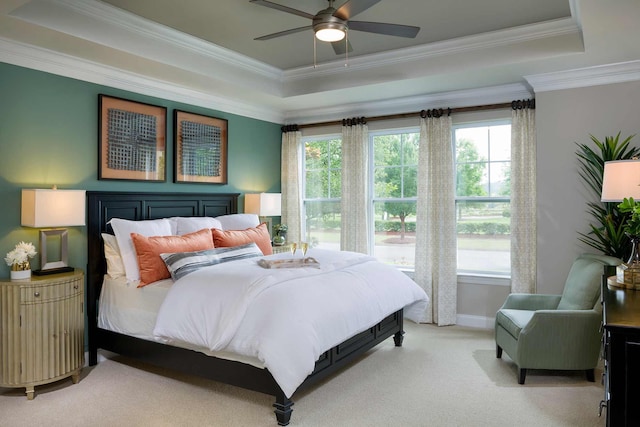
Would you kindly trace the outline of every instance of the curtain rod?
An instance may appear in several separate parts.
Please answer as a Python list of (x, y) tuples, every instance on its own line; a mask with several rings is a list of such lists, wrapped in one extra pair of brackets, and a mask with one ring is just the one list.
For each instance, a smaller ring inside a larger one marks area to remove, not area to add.
[[(535, 108), (535, 99), (530, 100), (519, 100), (506, 103), (490, 104), (477, 106), (461, 107), (456, 108), (427, 110), (427, 112), (436, 111), (447, 112), (449, 115), (453, 113), (461, 113), (479, 111), (510, 108), (514, 109), (531, 108)], [(403, 113), (370, 117), (366, 117), (366, 122), (397, 119), (423, 116), (425, 113), (425, 109), (417, 112)], [(336, 125), (342, 125), (344, 120), (335, 120), (331, 121), (296, 125), (287, 125), (283, 126), (283, 130), (288, 129), (293, 130), (294, 126), (298, 129)]]

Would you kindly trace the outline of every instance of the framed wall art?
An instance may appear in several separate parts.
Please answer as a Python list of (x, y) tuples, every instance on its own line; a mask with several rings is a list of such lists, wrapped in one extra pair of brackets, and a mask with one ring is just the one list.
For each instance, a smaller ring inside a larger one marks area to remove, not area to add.
[(108, 96), (100, 94), (99, 99), (99, 157), (98, 178), (105, 180), (132, 180), (165, 182), (166, 178), (166, 132), (167, 108)]
[(228, 135), (228, 124), (227, 120), (182, 111), (174, 110), (174, 150), (175, 168), (174, 183), (200, 183), (227, 184), (227, 157)]

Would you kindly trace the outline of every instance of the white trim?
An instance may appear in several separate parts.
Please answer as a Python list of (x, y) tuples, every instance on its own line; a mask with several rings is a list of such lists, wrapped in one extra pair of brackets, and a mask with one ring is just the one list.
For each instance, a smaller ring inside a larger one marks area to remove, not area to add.
[(555, 72), (524, 76), (524, 77), (533, 88), (536, 93), (541, 92), (585, 87), (618, 83), (640, 80), (640, 60), (618, 63)]
[(471, 52), (514, 44), (554, 37), (581, 33), (580, 29), (573, 18), (564, 18), (555, 20), (485, 33), (417, 46), (380, 53), (363, 55), (348, 60), (348, 68), (342, 59), (321, 64), (315, 68), (307, 66), (289, 69), (283, 72), (283, 82), (288, 83), (308, 79), (316, 79), (321, 76), (329, 76), (382, 67), (395, 64), (429, 60), (435, 57)]
[(515, 83), (505, 85), (464, 90), (395, 98), (386, 100), (338, 105), (324, 108), (304, 109), (293, 110), (284, 112), (285, 123), (296, 123), (301, 124), (328, 121), (338, 118), (354, 116), (372, 116), (413, 112), (433, 108), (452, 108), (510, 102), (516, 99), (524, 99), (534, 97), (532, 92), (525, 84)]
[(461, 326), (477, 328), (485, 329), (489, 330), (494, 329), (495, 325), (495, 318), (491, 318), (482, 316), (470, 315), (462, 314), (458, 314), (456, 318), (456, 325)]
[(269, 106), (261, 106), (254, 103), (241, 102), (237, 100), (202, 92), (157, 79), (64, 54), (0, 37), (0, 61), (15, 65), (46, 72), (83, 81), (125, 90), (146, 95), (189, 104), (276, 123), (283, 123), (284, 119), (283, 115)]

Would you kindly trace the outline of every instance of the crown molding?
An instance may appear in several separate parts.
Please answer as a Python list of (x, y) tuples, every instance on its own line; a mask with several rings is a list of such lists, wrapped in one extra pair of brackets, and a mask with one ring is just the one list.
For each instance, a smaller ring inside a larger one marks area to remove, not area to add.
[(10, 16), (15, 18), (98, 44), (147, 59), (208, 77), (214, 76), (225, 79), (235, 84), (254, 87), (267, 94), (278, 96), (282, 95), (281, 70), (233, 51), (132, 14), (105, 3), (93, 0), (50, 0), (32, 7), (28, 4), (11, 12)]
[(524, 76), (526, 80), (532, 87), (536, 93), (541, 92), (585, 87), (618, 83), (640, 80), (640, 60), (610, 64), (541, 74)]
[(128, 31), (138, 34), (142, 37), (148, 37), (160, 42), (174, 45), (182, 49), (190, 50), (196, 53), (261, 75), (267, 78), (280, 79), (282, 73), (279, 69), (236, 52), (165, 26), (120, 9), (105, 3), (92, 0), (49, 0), (62, 5), (85, 15), (116, 26)]
[(454, 39), (380, 53), (360, 56), (349, 59), (346, 67), (344, 61), (340, 60), (320, 64), (315, 68), (309, 66), (296, 68), (284, 71), (282, 78), (284, 84), (301, 80), (314, 79), (323, 76), (330, 76), (343, 74), (351, 71), (373, 69), (394, 64), (429, 60), (435, 57), (458, 54), (511, 45), (519, 43), (575, 34), (581, 35), (581, 30), (573, 17), (533, 24), (471, 36)]
[(0, 62), (3, 62), (92, 83), (111, 87), (160, 98), (221, 111), (275, 123), (283, 123), (284, 119), (282, 113), (269, 106), (261, 106), (253, 102), (244, 102), (198, 91), (161, 80), (123, 70), (42, 48), (36, 47), (0, 37)]
[(515, 99), (523, 99), (530, 98), (534, 95), (525, 84), (516, 83), (506, 85), (422, 95), (370, 102), (365, 102), (334, 106), (326, 108), (299, 110), (285, 112), (285, 118), (284, 123), (295, 123), (299, 124), (331, 121), (353, 116), (375, 116), (410, 113), (433, 108), (454, 108), (479, 105), (495, 104), (513, 101)]

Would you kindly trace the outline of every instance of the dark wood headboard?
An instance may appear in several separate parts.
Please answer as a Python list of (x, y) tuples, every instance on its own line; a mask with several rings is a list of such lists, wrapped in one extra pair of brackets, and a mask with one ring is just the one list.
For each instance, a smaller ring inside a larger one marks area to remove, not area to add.
[(87, 232), (88, 248), (87, 261), (87, 309), (90, 346), (92, 337), (96, 337), (98, 301), (106, 268), (103, 243), (101, 233), (114, 233), (108, 223), (113, 218), (121, 218), (131, 220), (144, 220), (178, 216), (186, 217), (197, 216), (216, 216), (237, 213), (239, 193), (226, 193), (222, 194), (208, 193), (156, 193), (87, 191)]

